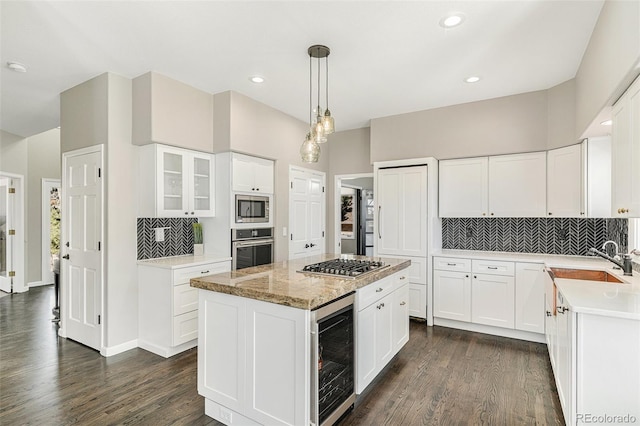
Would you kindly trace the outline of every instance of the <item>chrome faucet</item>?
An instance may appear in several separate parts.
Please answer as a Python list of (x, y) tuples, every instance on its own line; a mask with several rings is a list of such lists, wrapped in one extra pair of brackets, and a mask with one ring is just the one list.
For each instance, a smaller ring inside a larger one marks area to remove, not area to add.
[(617, 243), (616, 242), (612, 240), (608, 240), (602, 245), (602, 249), (606, 254), (606, 245), (610, 243), (614, 245), (614, 254), (613, 258), (616, 260), (620, 261), (619, 251), (619, 247)]
[(611, 257), (607, 254), (600, 251), (594, 248), (590, 248), (588, 251), (588, 254), (595, 255), (599, 256), (613, 263), (623, 270), (624, 275), (631, 276), (633, 273), (632, 263), (630, 254), (622, 254), (622, 261), (616, 259)]

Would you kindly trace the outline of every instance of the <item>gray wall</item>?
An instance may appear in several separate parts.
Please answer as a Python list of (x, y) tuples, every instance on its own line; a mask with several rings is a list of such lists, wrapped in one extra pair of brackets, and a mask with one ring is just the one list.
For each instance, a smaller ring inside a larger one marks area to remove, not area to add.
[(575, 78), (547, 90), (547, 149), (562, 147), (576, 143), (579, 141), (575, 132)]
[(577, 73), (576, 78), (576, 136), (593, 136), (584, 133), (603, 108), (613, 103), (631, 82), (632, 78), (640, 72), (638, 68), (634, 69), (640, 59), (640, 1), (619, 1), (607, 0), (604, 4)]
[(547, 90), (522, 94), (387, 117), (371, 120), (371, 162), (411, 158), (432, 157), (439, 159), (492, 155), (545, 150), (547, 146)]
[(26, 208), (27, 240), (26, 273), (27, 282), (40, 282), (42, 275), (42, 178), (61, 179), (60, 142), (60, 129), (54, 129), (27, 138), (28, 154), (28, 163)]
[(104, 286), (106, 298), (104, 304), (106, 309), (105, 316), (104, 344), (107, 348), (129, 343), (137, 339), (137, 314), (138, 310), (136, 248), (137, 188), (132, 183), (137, 181), (137, 147), (131, 144), (132, 122), (132, 83), (129, 79), (109, 73), (105, 73), (66, 91), (61, 94), (61, 153), (104, 143), (105, 183), (105, 242)]
[(21, 137), (5, 131), (0, 130), (0, 171), (22, 175), (26, 178), (28, 166), (28, 157), (27, 140)]

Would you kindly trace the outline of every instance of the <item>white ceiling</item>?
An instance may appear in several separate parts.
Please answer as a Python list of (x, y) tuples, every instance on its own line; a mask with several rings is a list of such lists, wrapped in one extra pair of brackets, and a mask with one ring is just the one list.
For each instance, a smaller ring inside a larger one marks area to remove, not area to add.
[[(1, 80), (0, 129), (25, 137), (59, 126), (59, 93), (106, 71), (132, 78), (153, 70), (211, 93), (234, 90), (308, 122), (308, 46), (320, 43), (330, 47), (330, 106), (338, 130), (366, 127), (373, 118), (545, 89), (574, 77), (604, 1), (375, 1), (286, 1), (282, 2), (208, 1), (120, 1), (0, 1), (1, 25)], [(437, 24), (443, 16), (453, 11), (465, 13), (466, 21), (459, 27), (446, 30)], [(13, 73), (6, 66), (7, 60), (26, 64), (28, 73)], [(260, 86), (249, 81), (250, 75), (263, 75), (267, 81)], [(471, 74), (483, 77), (479, 83), (469, 84), (462, 81)]]

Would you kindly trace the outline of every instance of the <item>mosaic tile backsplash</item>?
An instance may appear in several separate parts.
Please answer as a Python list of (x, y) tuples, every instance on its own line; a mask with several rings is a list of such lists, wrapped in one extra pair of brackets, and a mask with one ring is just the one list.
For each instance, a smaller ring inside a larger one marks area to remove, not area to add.
[[(621, 252), (627, 252), (628, 238), (628, 219), (544, 218), (442, 218), (442, 241), (444, 249), (472, 250), (573, 255), (585, 255), (590, 247), (601, 248), (604, 241), (611, 240), (618, 242)], [(610, 243), (607, 248), (608, 255), (613, 255), (613, 247)]]
[[(156, 258), (192, 254), (193, 252), (193, 231), (192, 224), (198, 222), (198, 218), (137, 218), (137, 259), (140, 260)], [(170, 227), (165, 230), (165, 240), (161, 242), (155, 242), (155, 228), (160, 227)]]

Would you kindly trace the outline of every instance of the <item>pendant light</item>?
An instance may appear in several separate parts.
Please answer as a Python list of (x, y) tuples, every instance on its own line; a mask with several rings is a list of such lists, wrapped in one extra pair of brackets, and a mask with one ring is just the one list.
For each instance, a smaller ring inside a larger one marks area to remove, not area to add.
[[(320, 148), (319, 144), (327, 142), (327, 135), (335, 132), (334, 120), (328, 108), (328, 56), (330, 53), (330, 49), (323, 45), (314, 45), (309, 47), (307, 52), (310, 58), (309, 76), (310, 128), (300, 150), (303, 162), (318, 162), (320, 154)], [(321, 83), (321, 71), (320, 60), (325, 58), (325, 89), (327, 108), (323, 111), (320, 105)], [(317, 108), (313, 111), (313, 64), (312, 64), (314, 57), (317, 61)]]

